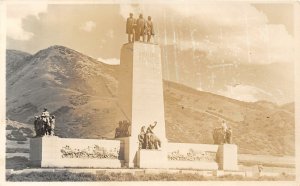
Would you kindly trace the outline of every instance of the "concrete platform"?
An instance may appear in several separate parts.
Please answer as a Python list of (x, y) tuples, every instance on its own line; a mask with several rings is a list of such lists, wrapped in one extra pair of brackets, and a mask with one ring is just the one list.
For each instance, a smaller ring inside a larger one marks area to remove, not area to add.
[[(55, 169), (51, 168), (32, 168), (28, 169), (18, 170), (7, 169), (6, 171), (6, 175), (17, 174), (23, 174), (21, 173), (27, 174), (33, 172), (64, 172), (66, 171), (74, 173), (86, 173), (97, 174), (118, 173), (130, 173), (134, 175), (149, 174), (159, 174), (163, 173), (172, 174), (197, 174), (201, 176), (208, 177), (220, 177), (228, 175), (235, 175), (245, 177), (257, 177), (258, 175), (251, 172), (251, 173), (247, 171), (229, 171), (217, 170), (213, 171), (209, 170), (193, 170), (171, 169), (121, 169), (123, 168), (117, 169), (89, 169), (77, 168), (79, 169), (71, 168), (59, 168)], [(279, 176), (279, 173), (275, 173), (265, 172), (259, 176), (264, 176), (275, 177)], [(294, 174), (289, 174), (292, 175), (296, 175)]]

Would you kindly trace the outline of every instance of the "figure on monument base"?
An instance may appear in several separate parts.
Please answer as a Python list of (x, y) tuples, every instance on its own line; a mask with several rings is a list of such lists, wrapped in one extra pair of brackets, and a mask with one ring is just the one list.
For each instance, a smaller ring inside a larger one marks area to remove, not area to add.
[(146, 21), (145, 28), (145, 33), (147, 36), (147, 42), (150, 42), (151, 38), (151, 36), (154, 36), (154, 31), (153, 24), (151, 20), (151, 16), (148, 16), (148, 20)]
[(131, 123), (126, 120), (122, 120), (124, 121), (119, 121), (119, 125), (115, 130), (115, 138), (125, 137), (129, 137), (130, 135), (129, 129), (130, 125), (130, 124)]
[(214, 128), (213, 132), (213, 136), (214, 144), (232, 144), (232, 131), (231, 127), (228, 127), (225, 121), (226, 120), (223, 120), (221, 126), (222, 127), (218, 127)]
[(127, 17), (126, 28), (126, 34), (128, 34), (128, 42), (131, 43), (129, 42), (133, 42), (135, 41), (136, 33), (135, 34), (136, 26), (136, 21), (133, 17), (133, 15), (131, 12), (128, 18)]
[(50, 118), (50, 115), (46, 108), (44, 108), (44, 110), (40, 116), (35, 116), (34, 124), (35, 134), (36, 132), (36, 137), (41, 137), (47, 135), (48, 135), (54, 136), (55, 120), (55, 116), (53, 114)]
[(138, 135), (139, 145), (139, 149), (145, 149), (146, 147), (145, 139), (146, 135), (145, 137), (146, 133), (145, 130), (145, 126), (142, 126), (140, 134)]
[(153, 125), (151, 124), (150, 124), (145, 133), (145, 126), (142, 126), (141, 131), (142, 132), (138, 135), (139, 143), (139, 149), (155, 149), (157, 150), (161, 148), (161, 142), (159, 138), (154, 134), (153, 130), (154, 128), (157, 124), (156, 120)]

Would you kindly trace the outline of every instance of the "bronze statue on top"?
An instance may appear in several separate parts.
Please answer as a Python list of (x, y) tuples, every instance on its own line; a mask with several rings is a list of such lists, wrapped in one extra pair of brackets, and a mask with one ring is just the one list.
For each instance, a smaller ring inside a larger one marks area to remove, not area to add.
[(128, 35), (128, 42), (134, 42), (135, 40), (135, 35), (136, 25), (136, 21), (133, 17), (133, 15), (134, 14), (130, 13), (130, 17), (128, 19), (127, 17), (126, 28), (126, 32)]
[(126, 23), (126, 34), (128, 34), (128, 42), (141, 41), (141, 36), (142, 38), (142, 42), (145, 42), (145, 38), (147, 34), (147, 42), (150, 42), (151, 38), (151, 36), (154, 36), (154, 29), (153, 24), (151, 18), (151, 16), (148, 16), (147, 21), (143, 18), (143, 14), (140, 14), (138, 19), (133, 18), (133, 14), (131, 13), (130, 13)]
[(154, 37), (154, 33), (153, 24), (151, 20), (151, 16), (148, 16), (148, 20), (146, 21), (145, 28), (145, 33), (147, 36), (147, 42), (150, 42), (152, 34)]

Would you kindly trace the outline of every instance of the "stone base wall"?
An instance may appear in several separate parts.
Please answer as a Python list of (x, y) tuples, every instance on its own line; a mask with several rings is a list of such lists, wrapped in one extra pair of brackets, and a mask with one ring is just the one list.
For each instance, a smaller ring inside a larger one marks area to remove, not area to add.
[[(53, 136), (47, 136), (40, 138), (34, 138), (30, 139), (30, 161), (32, 166), (45, 167), (65, 167), (98, 168), (120, 168), (123, 166), (130, 168), (159, 168), (210, 170), (238, 170), (237, 151), (237, 146), (232, 144), (217, 145), (201, 144), (179, 143), (169, 143), (165, 144), (165, 148), (158, 150), (149, 150), (144, 149), (138, 150), (138, 144), (136, 143), (130, 142), (131, 138), (129, 137), (116, 140), (84, 139), (60, 138)], [(130, 144), (136, 144), (134, 146)]]
[(97, 168), (120, 168), (123, 161), (123, 150), (121, 150), (121, 141), (117, 140), (76, 139), (68, 138), (59, 138), (55, 136), (46, 136), (39, 138), (34, 138), (30, 139), (30, 161), (32, 166), (47, 167), (74, 167)]
[(217, 157), (218, 145), (199, 144), (183, 143), (168, 143), (167, 152), (168, 166), (169, 168), (186, 169), (190, 169), (211, 170), (217, 170), (218, 168)]

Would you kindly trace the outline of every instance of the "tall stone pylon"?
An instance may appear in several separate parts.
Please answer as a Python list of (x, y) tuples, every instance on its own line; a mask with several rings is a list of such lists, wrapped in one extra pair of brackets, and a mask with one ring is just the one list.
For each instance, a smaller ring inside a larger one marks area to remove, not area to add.
[(142, 126), (146, 128), (157, 120), (157, 124), (153, 131), (156, 136), (161, 140), (162, 144), (161, 152), (164, 151), (167, 142), (165, 128), (164, 106), (163, 91), (162, 69), (161, 58), (161, 51), (159, 45), (151, 43), (133, 42), (135, 43), (128, 43), (123, 45), (121, 51), (119, 75), (119, 83), (118, 96), (119, 104), (125, 117), (131, 122), (130, 133), (130, 137), (126, 138), (123, 138), (124, 142), (124, 150), (125, 164), (129, 167), (137, 167), (137, 155), (139, 143), (138, 139)]

